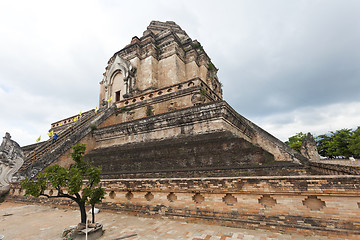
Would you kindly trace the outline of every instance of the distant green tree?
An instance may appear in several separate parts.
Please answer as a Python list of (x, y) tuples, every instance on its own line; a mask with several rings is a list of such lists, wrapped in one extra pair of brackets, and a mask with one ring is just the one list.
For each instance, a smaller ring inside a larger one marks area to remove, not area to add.
[(330, 140), (328, 151), (329, 155), (336, 156), (344, 156), (348, 157), (352, 155), (351, 151), (350, 151), (349, 147), (351, 136), (352, 134), (351, 129), (343, 129), (339, 130), (334, 131), (336, 132), (331, 132), (332, 136), (331, 137), (331, 142)]
[(299, 152), (300, 152), (301, 145), (303, 140), (306, 136), (306, 134), (305, 134), (301, 132), (291, 137), (289, 137), (288, 141), (285, 142), (287, 145)]
[(360, 155), (360, 125), (352, 134), (350, 138), (349, 149), (353, 155)]
[[(35, 197), (44, 196), (48, 198), (68, 198), (76, 202), (80, 208), (81, 218), (81, 223), (86, 223), (87, 218), (86, 213), (85, 204), (90, 203), (93, 209), (95, 204), (101, 202), (104, 197), (105, 192), (103, 188), (97, 186), (100, 181), (100, 175), (101, 171), (100, 168), (93, 166), (88, 162), (83, 159), (86, 147), (84, 144), (78, 144), (73, 146), (73, 150), (70, 154), (75, 163), (68, 169), (62, 167), (58, 165), (50, 166), (43, 172), (37, 175), (37, 178), (30, 180), (26, 178), (21, 184), (22, 188), (26, 190), (25, 195), (31, 195)], [(57, 195), (44, 194), (46, 189), (57, 189)], [(93, 214), (93, 223), (95, 220)]]
[(334, 155), (329, 154), (329, 149), (331, 140), (331, 136), (329, 136), (324, 134), (316, 137), (315, 140), (317, 144), (317, 148), (320, 155), (326, 157), (331, 157)]

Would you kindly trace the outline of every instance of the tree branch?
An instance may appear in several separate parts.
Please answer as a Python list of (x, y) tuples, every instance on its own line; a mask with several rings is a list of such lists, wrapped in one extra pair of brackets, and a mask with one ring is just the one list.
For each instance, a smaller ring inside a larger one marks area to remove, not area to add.
[(78, 202), (78, 199), (68, 194), (65, 194), (59, 195), (59, 192), (58, 195), (54, 196), (51, 196), (47, 194), (42, 193), (38, 196), (44, 196), (48, 198), (68, 198), (76, 202)]

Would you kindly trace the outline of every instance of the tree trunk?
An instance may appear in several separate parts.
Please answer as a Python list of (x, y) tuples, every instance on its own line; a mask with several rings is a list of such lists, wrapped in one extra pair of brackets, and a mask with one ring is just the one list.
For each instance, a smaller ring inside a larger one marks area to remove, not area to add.
[(94, 205), (92, 205), (92, 223), (95, 223), (95, 216), (94, 209)]
[(78, 202), (77, 202), (79, 206), (81, 215), (81, 223), (87, 224), (86, 223), (87, 217), (86, 212), (85, 203), (80, 201)]

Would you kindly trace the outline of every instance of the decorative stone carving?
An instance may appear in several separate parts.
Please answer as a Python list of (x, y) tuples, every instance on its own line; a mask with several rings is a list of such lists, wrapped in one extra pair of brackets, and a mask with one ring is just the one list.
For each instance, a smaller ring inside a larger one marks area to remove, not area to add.
[(314, 138), (311, 133), (308, 133), (306, 137), (304, 139), (301, 146), (300, 150), (301, 154), (307, 158), (312, 161), (318, 161), (320, 160), (320, 156), (318, 153), (317, 146), (315, 141)]
[(264, 195), (257, 201), (261, 204), (266, 208), (271, 208), (277, 204), (276, 199), (275, 199), (269, 195), (266, 194)]
[(199, 105), (205, 103), (205, 99), (206, 101), (204, 94), (203, 96), (200, 92), (198, 93), (194, 93), (192, 97), (191, 96), (191, 101), (194, 106)]
[(311, 210), (315, 211), (319, 211), (324, 207), (326, 206), (325, 201), (323, 201), (316, 196), (309, 196), (304, 200), (303, 201), (303, 205), (307, 207)]
[(136, 91), (135, 87), (136, 83), (135, 74), (137, 69), (133, 67), (130, 62), (117, 55), (114, 61), (111, 65), (109, 70), (105, 76), (104, 75), (105, 93), (105, 99), (109, 99), (111, 97), (112, 87), (115, 75), (120, 72), (122, 73), (125, 86), (125, 92), (123, 96), (125, 98), (131, 97), (134, 91)]
[(134, 111), (129, 111), (131, 112), (127, 112), (126, 117), (126, 121), (130, 121), (134, 120), (135, 115), (134, 117), (135, 113)]
[(145, 199), (148, 201), (152, 201), (154, 198), (154, 196), (151, 192), (147, 192), (146, 196), (145, 194)]
[(192, 198), (194, 202), (199, 204), (202, 203), (205, 199), (200, 193), (196, 193)]
[(211, 87), (213, 91), (220, 95), (222, 95), (222, 89), (221, 84), (218, 79), (217, 73), (218, 69), (210, 62), (208, 65), (208, 69), (206, 79), (207, 77), (207, 84)]
[(225, 204), (232, 206), (237, 203), (237, 201), (236, 197), (235, 197), (231, 194), (227, 193), (222, 199)]
[(173, 202), (177, 200), (177, 196), (172, 192), (168, 194), (167, 197), (168, 201)]
[(114, 199), (116, 197), (116, 193), (113, 191), (112, 190), (109, 194), (110, 199)]
[(104, 109), (108, 108), (109, 105), (107, 101), (104, 100), (106, 99), (103, 99), (101, 104), (100, 109)]
[(13, 175), (20, 169), (24, 162), (24, 154), (21, 148), (18, 143), (12, 140), (10, 134), (6, 133), (1, 145), (0, 148), (0, 191), (8, 189), (10, 183), (16, 180)]
[(133, 199), (134, 196), (132, 192), (130, 192), (130, 191), (126, 193), (125, 196), (127, 200), (129, 200)]
[(178, 109), (177, 102), (172, 102), (168, 104), (168, 111), (171, 112), (169, 111), (174, 111)]

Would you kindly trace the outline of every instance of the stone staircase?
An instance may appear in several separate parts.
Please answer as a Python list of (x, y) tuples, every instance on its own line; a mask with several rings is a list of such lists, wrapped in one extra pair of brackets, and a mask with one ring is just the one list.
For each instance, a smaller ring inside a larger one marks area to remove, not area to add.
[(56, 142), (54, 144), (51, 137), (49, 140), (45, 141), (39, 146), (29, 153), (26, 157), (24, 163), (20, 169), (18, 170), (21, 171), (25, 169), (32, 164), (43, 157), (46, 154), (55, 148), (60, 145), (75, 131), (85, 124), (90, 120), (91, 120), (94, 115), (94, 111), (91, 111), (91, 112), (84, 116), (84, 115), (73, 125), (70, 126), (66, 129), (58, 134), (59, 136)]
[(57, 140), (53, 143), (52, 138), (44, 142), (28, 154), (25, 158), (24, 163), (16, 175), (21, 179), (26, 177), (31, 178), (35, 177), (38, 173), (48, 166), (69, 149), (97, 127), (101, 123), (111, 115), (115, 112), (116, 106), (111, 107), (103, 110), (98, 111), (97, 113), (93, 110), (82, 116), (74, 125), (70, 126), (66, 129), (58, 134), (59, 136)]

